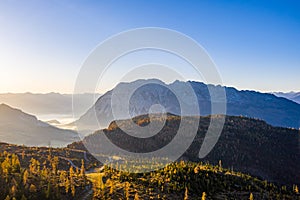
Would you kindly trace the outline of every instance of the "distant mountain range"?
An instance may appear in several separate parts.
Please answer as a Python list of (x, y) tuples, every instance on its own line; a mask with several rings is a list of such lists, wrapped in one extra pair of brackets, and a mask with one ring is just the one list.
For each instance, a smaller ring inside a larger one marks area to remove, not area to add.
[(48, 146), (50, 145), (54, 147), (66, 146), (68, 144), (80, 140), (76, 132), (69, 130), (60, 129), (38, 120), (35, 116), (27, 114), (18, 109), (15, 109), (5, 104), (0, 104), (0, 141), (15, 144), (31, 146)]
[[(182, 94), (183, 102), (189, 105), (190, 109), (186, 115), (199, 115), (194, 109), (198, 104), (200, 108), (200, 112), (201, 116), (216, 114), (211, 112), (211, 100), (209, 90), (216, 91), (222, 87), (226, 92), (227, 110), (227, 115), (234, 116), (243, 116), (261, 119), (274, 126), (299, 128), (300, 124), (300, 105), (290, 100), (276, 96), (272, 94), (249, 91), (240, 91), (234, 88), (209, 85), (199, 82), (190, 81), (186, 82), (176, 81), (168, 85), (158, 80), (139, 80), (128, 83), (119, 83), (113, 90), (109, 91), (99, 98), (96, 102), (80, 119), (75, 122), (80, 128), (82, 132), (89, 131), (93, 131), (98, 129), (107, 127), (111, 122), (118, 119), (114, 117), (112, 111), (111, 98), (114, 91), (118, 99), (118, 104), (113, 105), (116, 110), (121, 109), (122, 105), (125, 101), (123, 97), (126, 96), (132, 87), (142, 86), (135, 91), (130, 100), (129, 112), (131, 117), (147, 114), (152, 105), (156, 104), (160, 104), (164, 106), (166, 112), (181, 116), (179, 103), (175, 96), (167, 87), (171, 88), (176, 91)], [(197, 102), (190, 102), (190, 95), (184, 89), (188, 84), (192, 87), (197, 97)], [(121, 116), (119, 119), (125, 119)]]
[(286, 93), (280, 92), (277, 92), (273, 93), (273, 94), (279, 97), (283, 97), (293, 101), (299, 104), (300, 104), (300, 92), (292, 92)]
[[(58, 114), (67, 115), (72, 115), (72, 94), (49, 93), (45, 94), (21, 93), (6, 93), (4, 94), (0, 94), (0, 102), (11, 106), (15, 108), (22, 109), (24, 112), (36, 115)], [(77, 102), (81, 104), (77, 106), (76, 112), (77, 111), (82, 114), (88, 110), (94, 103), (91, 99), (94, 99), (94, 94), (88, 93), (84, 94), (76, 94), (75, 96), (78, 100)], [(95, 94), (95, 100), (101, 95), (99, 94)]]

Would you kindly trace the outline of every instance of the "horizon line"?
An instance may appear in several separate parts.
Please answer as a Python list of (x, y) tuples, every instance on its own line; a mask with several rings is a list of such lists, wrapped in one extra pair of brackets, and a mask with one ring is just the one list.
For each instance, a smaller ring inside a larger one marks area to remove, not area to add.
[(165, 81), (155, 78), (150, 78), (146, 79), (138, 79), (131, 81), (122, 81), (116, 84), (114, 87), (103, 92), (97, 91), (99, 92), (90, 92), (76, 93), (60, 92), (56, 91), (42, 92), (34, 92), (30, 91), (18, 92), (0, 92), (0, 95), (7, 95), (22, 94), (41, 95), (57, 94), (62, 95), (84, 95), (93, 94), (102, 95), (110, 91), (116, 87), (118, 85), (124, 83), (132, 83), (138, 81), (157, 80), (162, 82), (165, 84), (169, 85), (174, 83), (178, 81), (183, 82), (195, 82), (202, 83), (206, 85), (220, 86), (222, 87), (229, 88), (233, 88), (239, 91), (253, 91), (263, 93), (267, 93), (271, 94), (278, 93), (300, 93), (300, 89), (299, 91), (291, 90), (286, 90), (268, 91), (250, 88), (241, 88), (231, 85), (223, 85), (225, 84), (219, 85), (221, 84), (206, 83), (202, 81), (198, 80), (189, 80), (185, 81), (179, 80), (178, 79), (168, 83)]

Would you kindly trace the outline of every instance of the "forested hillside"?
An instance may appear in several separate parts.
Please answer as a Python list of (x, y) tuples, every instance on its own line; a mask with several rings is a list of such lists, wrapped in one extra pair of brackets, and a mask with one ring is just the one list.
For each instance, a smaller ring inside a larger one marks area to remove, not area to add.
[(0, 199), (11, 200), (24, 200), (57, 199), (76, 199), (82, 196), (89, 188), (90, 184), (86, 177), (84, 164), (83, 160), (81, 170), (75, 169), (71, 166), (68, 170), (59, 169), (59, 158), (56, 156), (52, 157), (50, 153), (46, 160), (42, 163), (38, 160), (31, 158), (27, 166), (22, 168), (21, 163), (22, 161), (24, 165), (24, 154), (21, 158), (16, 154), (7, 153), (6, 151), (0, 153)]
[[(0, 146), (0, 199), (10, 200), (51, 199), (78, 199), (82, 200), (87, 199), (163, 199), (238, 199), (288, 199), (295, 200), (300, 199), (299, 194), (299, 189), (296, 184), (288, 186), (283, 185), (279, 186), (269, 181), (260, 179), (229, 169), (225, 169), (221, 160), (217, 165), (212, 165), (207, 163), (183, 161), (172, 163), (156, 171), (143, 173), (130, 173), (123, 171), (124, 167), (135, 165), (134, 161), (127, 160), (116, 169), (111, 168), (110, 163), (104, 167), (89, 154), (85, 155), (84, 151), (67, 148), (62, 148), (30, 147), (11, 145), (2, 143)], [(151, 159), (151, 164), (160, 164), (154, 163)]]
[[(221, 160), (224, 167), (236, 170), (280, 184), (286, 184), (291, 185), (296, 184), (300, 184), (300, 177), (299, 168), (300, 164), (299, 131), (294, 129), (274, 127), (260, 120), (242, 117), (235, 117), (227, 116), (223, 130), (218, 142), (212, 151), (202, 161), (197, 157), (210, 121), (210, 117), (201, 117), (198, 132), (192, 145), (181, 158), (182, 159), (197, 162), (201, 161), (216, 164)], [(134, 152), (150, 152), (158, 149), (169, 143), (177, 132), (181, 119), (179, 116), (169, 115), (165, 124), (161, 131), (153, 137), (147, 138), (135, 138), (123, 132), (114, 122), (110, 124), (109, 128), (95, 133), (83, 139), (85, 144), (97, 144), (97, 134), (105, 134), (113, 143), (122, 148)], [(141, 126), (145, 126), (150, 122), (148, 116), (140, 116), (132, 119), (134, 122)], [(125, 120), (118, 123), (125, 128), (130, 129), (130, 121)], [(79, 143), (74, 143), (69, 147), (85, 149), (81, 142)], [(195, 117), (188, 117), (190, 121), (196, 120)], [(154, 119), (150, 123), (156, 123)]]
[[(138, 174), (132, 174), (116, 170), (106, 167), (103, 172), (94, 178), (94, 199), (155, 199), (165, 199), (180, 200), (197, 199), (205, 200), (214, 199), (218, 200), (231, 199), (247, 200), (260, 199), (286, 199), (295, 200), (300, 199), (298, 188), (297, 186), (289, 187), (284, 186), (278, 187), (269, 182), (260, 180), (247, 175), (222, 168), (221, 164), (214, 166), (207, 164), (186, 162), (182, 161), (167, 166), (162, 169), (153, 172)], [(119, 168), (123, 167), (121, 164)]]

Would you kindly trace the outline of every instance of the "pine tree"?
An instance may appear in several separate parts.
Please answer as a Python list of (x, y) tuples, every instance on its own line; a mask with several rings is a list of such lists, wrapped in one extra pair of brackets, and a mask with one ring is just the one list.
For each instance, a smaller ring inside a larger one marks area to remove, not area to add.
[(65, 192), (68, 193), (69, 193), (70, 187), (70, 182), (69, 178), (66, 178), (65, 183)]
[(201, 200), (206, 200), (206, 193), (204, 192), (203, 191)]
[(41, 177), (46, 180), (48, 179), (48, 170), (46, 166), (44, 165), (42, 170), (41, 173)]
[(1, 167), (3, 171), (4, 175), (6, 175), (6, 176), (11, 173), (12, 170), (11, 161), (9, 157), (9, 156), (8, 154), (3, 162), (2, 161)]
[(23, 149), (22, 154), (22, 160), (26, 159), (25, 158), (25, 151)]
[(134, 200), (139, 200), (140, 199), (138, 193), (136, 191), (134, 198)]
[(24, 196), (26, 195), (22, 195), (21, 200), (26, 200), (28, 199)]
[(19, 173), (20, 171), (21, 165), (20, 167), (20, 162), (17, 155), (13, 154), (12, 155), (11, 162), (12, 168), (12, 172), (15, 173)]
[(69, 181), (70, 185), (69, 183), (71, 189), (71, 193), (74, 198), (76, 191), (74, 179), (75, 175), (73, 167), (71, 166), (69, 170)]
[(37, 189), (35, 185), (33, 184), (31, 184), (29, 188), (29, 191), (32, 193), (36, 193), (37, 191)]
[(297, 185), (296, 184), (294, 190), (296, 194), (299, 194), (299, 190)]
[(254, 200), (253, 194), (251, 192), (250, 195), (249, 200)]
[(109, 178), (106, 182), (106, 183), (109, 187), (109, 189), (110, 187), (109, 194), (112, 195), (114, 191), (114, 184), (113, 183)]
[(85, 169), (84, 160), (82, 158), (81, 162), (82, 164), (81, 167), (80, 174), (83, 178), (85, 175)]
[(59, 159), (56, 155), (52, 160), (51, 158), (51, 163), (52, 171), (56, 176), (57, 173), (59, 161)]
[(76, 191), (75, 185), (73, 183), (71, 186), (71, 193), (74, 198)]
[(102, 175), (100, 174), (98, 181), (98, 185), (101, 190), (104, 190), (105, 186), (103, 182)]
[(60, 183), (65, 183), (66, 181), (67, 175), (66, 171), (62, 171), (60, 174), (59, 179)]
[(35, 174), (40, 172), (40, 162), (37, 160), (33, 158), (30, 160), (29, 172), (32, 174)]
[(23, 175), (23, 185), (26, 185), (28, 178), (29, 174), (27, 170), (26, 169)]
[(73, 179), (75, 175), (73, 167), (71, 166), (69, 170), (69, 175), (71, 181)]
[(52, 148), (50, 147), (48, 151), (49, 153), (47, 158), (50, 163), (52, 159)]
[(11, 192), (12, 196), (15, 196), (17, 192), (17, 188), (14, 184), (11, 189)]
[(129, 182), (125, 182), (125, 196), (126, 200), (129, 200)]
[(188, 196), (188, 188), (186, 187), (185, 189), (184, 200), (188, 200), (189, 199)]

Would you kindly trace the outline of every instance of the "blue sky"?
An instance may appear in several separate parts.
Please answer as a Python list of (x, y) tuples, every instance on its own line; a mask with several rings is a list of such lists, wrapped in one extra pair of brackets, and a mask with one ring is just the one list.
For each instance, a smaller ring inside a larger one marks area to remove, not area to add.
[(77, 75), (83, 62), (89, 54), (97, 45), (108, 37), (128, 29), (144, 27), (162, 27), (176, 30), (190, 36), (205, 48), (215, 62), (222, 77), (224, 85), (233, 86), (239, 89), (248, 89), (266, 92), (271, 91), (300, 91), (300, 1), (290, 1), (263, 0), (251, 1), (170, 1), (166, 0), (162, 1), (155, 0), (127, 1), (102, 0), (98, 1), (68, 1), (62, 0), (50, 1), (27, 0), (29, 1), (1, 0), (0, 5), (0, 93), (7, 92), (53, 92), (72, 93)]

